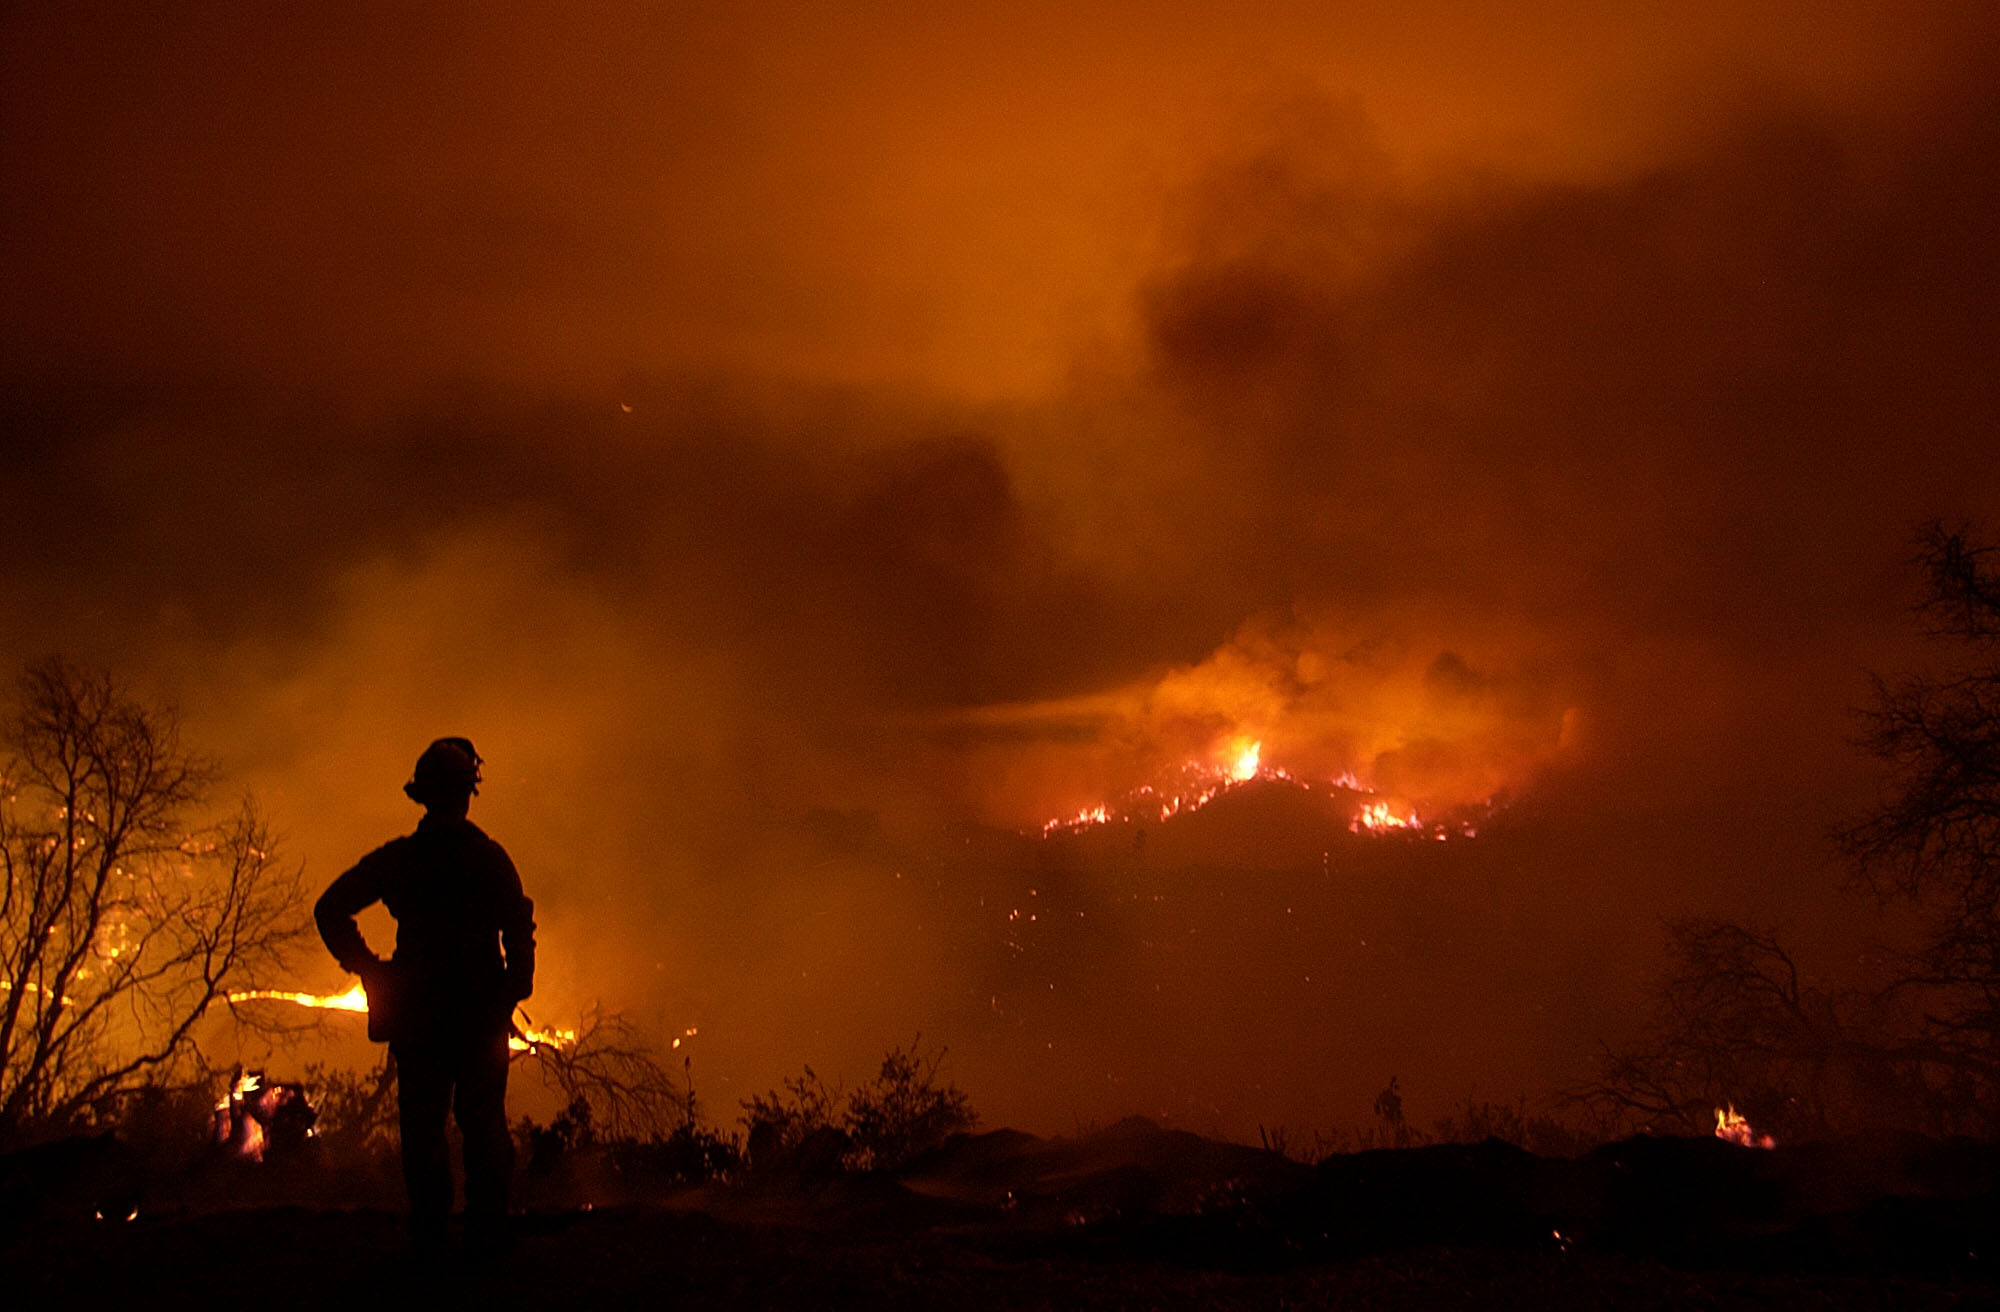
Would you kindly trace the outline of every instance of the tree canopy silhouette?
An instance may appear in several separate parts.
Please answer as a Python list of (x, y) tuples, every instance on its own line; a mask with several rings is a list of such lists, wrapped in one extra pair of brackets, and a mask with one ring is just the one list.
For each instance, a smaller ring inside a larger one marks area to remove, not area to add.
[(30, 667), (21, 680), (13, 712), (0, 725), (0, 1143), (75, 1125), (113, 1099), (198, 1057), (196, 1025), (231, 993), (277, 983), (306, 924), (295, 872), (276, 862), (269, 828), (249, 799), (219, 811), (211, 803), (219, 777), (213, 763), (183, 747), (175, 713), (137, 700), (109, 676), (50, 659)]
[(1694, 1130), (1713, 1108), (1733, 1104), (1781, 1134), (1818, 1134), (1889, 1122), (1937, 1132), (2000, 1133), (2000, 547), (1981, 543), (1966, 529), (1929, 525), (1920, 534), (1916, 564), (1923, 585), (1918, 613), (1939, 655), (1929, 670), (1877, 679), (1858, 745), (1884, 763), (1883, 788), (1876, 804), (1834, 835), (1850, 870), (1849, 888), (1910, 912), (1916, 929), (1887, 953), (1885, 978), (1845, 990), (1811, 982), (1774, 931), (1699, 916), (1669, 925), (1667, 969), (1656, 985), (1653, 1015), (1639, 1039), (1605, 1051), (1599, 1079), (1577, 1095), (1646, 1120)]
[(1939, 670), (1878, 681), (1863, 744), (1888, 767), (1881, 802), (1838, 835), (1860, 885), (1884, 903), (1901, 902), (1916, 910), (1921, 928), (1916, 941), (1901, 957), (1897, 986), (1920, 1012), (1933, 1047), (1931, 1054), (1994, 1123), (2000, 1089), (2000, 569), (2000, 547), (1975, 542), (1966, 529), (1927, 528), (1919, 561), (1926, 586), (1920, 613), (1943, 658)]

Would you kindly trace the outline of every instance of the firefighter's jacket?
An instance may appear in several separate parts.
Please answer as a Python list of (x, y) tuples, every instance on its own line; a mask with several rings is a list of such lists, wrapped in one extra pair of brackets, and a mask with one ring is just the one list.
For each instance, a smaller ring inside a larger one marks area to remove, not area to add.
[[(395, 1042), (419, 1042), (507, 1027), (514, 1005), (532, 992), (534, 957), (532, 904), (506, 851), (468, 819), (426, 815), (414, 833), (382, 845), (336, 879), (315, 905), (315, 920), (325, 944), (342, 966), (361, 977), (370, 994), (370, 1038)], [(394, 957), (383, 963), (369, 947), (355, 922), (356, 914), (380, 900), (398, 923)]]

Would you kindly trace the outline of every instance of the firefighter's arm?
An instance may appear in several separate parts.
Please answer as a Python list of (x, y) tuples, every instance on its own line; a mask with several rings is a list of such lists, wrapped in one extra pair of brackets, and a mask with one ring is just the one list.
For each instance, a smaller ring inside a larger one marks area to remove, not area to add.
[(355, 920), (360, 911), (380, 900), (384, 862), (378, 850), (336, 879), (315, 904), (314, 918), (322, 939), (333, 956), (348, 972), (365, 977), (382, 962), (366, 942)]
[(506, 978), (510, 997), (517, 1002), (532, 995), (535, 966), (533, 903), (522, 891), (520, 880), (511, 863), (507, 861), (501, 933), (501, 945), (504, 953)]

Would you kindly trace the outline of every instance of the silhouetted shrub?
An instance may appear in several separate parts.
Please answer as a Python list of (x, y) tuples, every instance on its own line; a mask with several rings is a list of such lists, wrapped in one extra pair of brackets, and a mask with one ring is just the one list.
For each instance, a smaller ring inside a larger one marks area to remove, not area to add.
[(1575, 1157), (1602, 1140), (1603, 1136), (1583, 1131), (1553, 1116), (1528, 1112), (1525, 1096), (1510, 1104), (1468, 1098), (1459, 1110), (1438, 1119), (1434, 1124), (1434, 1138), (1439, 1143), (1476, 1144), (1495, 1138), (1545, 1157)]
[[(826, 1084), (808, 1065), (801, 1076), (782, 1081), (779, 1088), (743, 1101), (750, 1165), (760, 1171), (796, 1169), (820, 1174), (841, 1164), (858, 1169), (891, 1169), (977, 1124), (966, 1093), (939, 1077), (946, 1050), (924, 1051), (918, 1039), (908, 1047), (892, 1048), (883, 1059), (877, 1078), (847, 1094)], [(814, 1146), (810, 1165), (801, 1159), (808, 1144)]]
[(862, 1159), (858, 1164), (878, 1169), (891, 1169), (917, 1154), (939, 1146), (953, 1134), (970, 1130), (977, 1122), (966, 1094), (951, 1083), (938, 1081), (945, 1050), (924, 1054), (915, 1040), (909, 1048), (894, 1048), (884, 1058), (877, 1079), (855, 1090), (849, 1099), (845, 1125)]
[(318, 1113), (317, 1134), (329, 1150), (344, 1158), (366, 1159), (385, 1156), (396, 1151), (400, 1142), (394, 1068), (386, 1054), (372, 1069), (361, 1071), (312, 1062), (305, 1066), (303, 1081)]
[(684, 1124), (662, 1139), (641, 1143), (631, 1142), (612, 1145), (608, 1153), (617, 1172), (630, 1177), (680, 1183), (698, 1183), (732, 1175), (742, 1166), (743, 1152), (737, 1140), (704, 1125), (692, 1122)]
[(800, 1145), (816, 1131), (837, 1127), (843, 1095), (839, 1090), (829, 1087), (809, 1065), (802, 1068), (802, 1075), (782, 1080), (780, 1087), (743, 1101), (743, 1121), (748, 1131), (748, 1153), (752, 1167), (762, 1170), (777, 1166), (797, 1152)]
[(573, 1099), (544, 1126), (523, 1115), (515, 1128), (516, 1145), (525, 1150), (527, 1171), (532, 1174), (548, 1174), (559, 1161), (577, 1150), (597, 1146), (598, 1134), (589, 1100), (580, 1095)]

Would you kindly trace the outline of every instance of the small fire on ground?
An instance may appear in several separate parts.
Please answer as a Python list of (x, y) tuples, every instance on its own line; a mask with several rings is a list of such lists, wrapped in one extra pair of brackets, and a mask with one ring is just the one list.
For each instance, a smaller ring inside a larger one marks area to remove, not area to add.
[(1772, 1149), (1778, 1146), (1775, 1138), (1769, 1135), (1758, 1135), (1753, 1129), (1748, 1119), (1736, 1111), (1733, 1104), (1725, 1108), (1715, 1108), (1715, 1137), (1739, 1146)]
[(261, 1072), (243, 1070), (215, 1106), (211, 1120), (211, 1140), (232, 1157), (261, 1163), (272, 1148), (295, 1148), (313, 1135), (317, 1114), (308, 1103), (303, 1085), (295, 1083), (266, 1083)]

